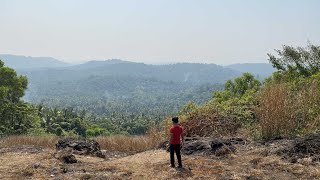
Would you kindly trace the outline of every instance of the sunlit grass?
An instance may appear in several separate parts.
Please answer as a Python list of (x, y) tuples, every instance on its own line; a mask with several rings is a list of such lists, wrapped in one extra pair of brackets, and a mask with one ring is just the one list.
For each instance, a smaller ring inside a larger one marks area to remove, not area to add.
[[(122, 135), (106, 136), (102, 136), (91, 139), (97, 140), (100, 145), (102, 149), (109, 151), (130, 152), (140, 152), (156, 148), (163, 138), (156, 131), (152, 131), (145, 135), (137, 136), (126, 136)], [(0, 148), (18, 146), (27, 145), (45, 148), (54, 149), (57, 142), (58, 142), (59, 138), (60, 137), (52, 135), (40, 136), (19, 135), (15, 136), (11, 136), (0, 138)]]
[(1, 148), (6, 147), (18, 146), (25, 145), (29, 145), (46, 148), (55, 148), (55, 144), (56, 144), (59, 138), (59, 137), (51, 135), (42, 136), (38, 136), (20, 135), (11, 135), (13, 136), (3, 137), (5, 138), (0, 138), (0, 146)]

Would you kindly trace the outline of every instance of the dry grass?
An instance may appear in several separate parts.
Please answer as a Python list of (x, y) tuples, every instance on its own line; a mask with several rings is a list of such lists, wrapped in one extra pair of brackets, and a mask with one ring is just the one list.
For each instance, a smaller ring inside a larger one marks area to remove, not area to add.
[(98, 142), (100, 144), (101, 148), (109, 151), (130, 152), (134, 151), (135, 152), (140, 152), (156, 148), (158, 146), (161, 141), (161, 137), (155, 138), (149, 137), (151, 136), (135, 136), (131, 137), (129, 136), (122, 136), (116, 135), (118, 136), (100, 137), (95, 138)]
[[(51, 148), (37, 153), (13, 152), (0, 153), (0, 179), (73, 179), (131, 179), (135, 180), (152, 179), (179, 179), (183, 180), (194, 179), (289, 179), (320, 179), (319, 164), (315, 165), (295, 163), (289, 163), (283, 160), (280, 156), (272, 155), (267, 155), (263, 152), (271, 150), (264, 146), (252, 146), (249, 147), (239, 148), (236, 153), (223, 158), (212, 156), (190, 156), (182, 155), (183, 164), (185, 168), (181, 172), (175, 169), (169, 168), (169, 154), (163, 150), (152, 150), (124, 157), (115, 158), (111, 160), (106, 160), (101, 158), (95, 157), (76, 155), (76, 158), (82, 163), (68, 164), (62, 163), (51, 154), (56, 153)], [(36, 162), (41, 166), (37, 168), (32, 167)]]
[(306, 86), (299, 92), (298, 97), (300, 97), (298, 103), (301, 110), (302, 117), (301, 118), (305, 120), (305, 123), (304, 134), (308, 134), (318, 130), (320, 129), (320, 112), (319, 108), (320, 104), (320, 90), (319, 92), (320, 84), (315, 81), (310, 83)]
[[(156, 148), (163, 139), (160, 133), (155, 129), (150, 129), (146, 135), (140, 136), (126, 136), (120, 135), (108, 136), (104, 136), (98, 137), (93, 139), (97, 140), (101, 147), (101, 148), (109, 151), (130, 152), (140, 152)], [(11, 136), (0, 138), (0, 148), (5, 147), (9, 147), (26, 145), (30, 145), (38, 147), (53, 149), (59, 138), (60, 137), (54, 136), (35, 136), (21, 135), (19, 136)]]
[(31, 145), (39, 147), (48, 148), (54, 148), (59, 138), (60, 137), (54, 136), (32, 136), (24, 135), (20, 135), (18, 136), (11, 136), (5, 137), (0, 139), (0, 148), (7, 147), (17, 146), (26, 145)]
[(259, 107), (256, 112), (260, 119), (260, 123), (261, 133), (262, 137), (266, 138), (270, 138), (280, 136), (287, 136), (299, 134), (303, 135), (319, 130), (320, 126), (320, 110), (319, 112), (320, 101), (319, 84), (315, 82), (304, 83), (304, 86), (294, 90), (284, 83), (280, 84), (272, 84), (264, 88), (261, 92), (259, 98)]
[(267, 86), (261, 93), (259, 99), (260, 105), (258, 109), (257, 108), (257, 113), (260, 119), (261, 133), (263, 138), (270, 138), (282, 135), (288, 135), (292, 133), (297, 127), (297, 125), (295, 121), (294, 112), (296, 109), (296, 105), (292, 100), (288, 94), (289, 90), (285, 84), (276, 84), (271, 86)]
[(134, 151), (135, 152), (140, 152), (152, 149), (155, 149), (164, 139), (164, 135), (155, 128), (153, 127), (148, 130), (148, 131), (146, 135), (140, 136), (125, 136), (121, 135), (109, 136), (103, 137), (103, 136), (95, 138), (98, 142), (100, 144), (101, 148), (109, 151), (130, 152)]

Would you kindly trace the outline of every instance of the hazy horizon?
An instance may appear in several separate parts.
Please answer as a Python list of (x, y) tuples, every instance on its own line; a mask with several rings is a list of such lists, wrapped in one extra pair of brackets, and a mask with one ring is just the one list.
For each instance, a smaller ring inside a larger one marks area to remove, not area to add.
[[(262, 62), (257, 61), (249, 62), (244, 61), (232, 63), (233, 62), (226, 64), (220, 64), (212, 62), (198, 61), (200, 62), (194, 61), (184, 61), (182, 60), (174, 62), (175, 61), (167, 62), (145, 62), (136, 60), (124, 59), (113, 58), (107, 59), (90, 59), (79, 61), (76, 60), (72, 61), (67, 61), (53, 57), (47, 56), (33, 56), (25, 55), (7, 54), (0, 54), (0, 55), (19, 56), (35, 58), (52, 58), (61, 62), (71, 65), (75, 65), (87, 63), (93, 61), (101, 61), (118, 60), (137, 63), (142, 63), (152, 65), (167, 65), (181, 63), (191, 63), (210, 64), (214, 64), (218, 65), (225, 66), (236, 64), (257, 64), (264, 63), (271, 64), (268, 61)], [(5, 59), (1, 59), (1, 56), (0, 59), (3, 60)]]
[(274, 53), (273, 49), (280, 49), (282, 45), (305, 46), (308, 40), (316, 44), (320, 44), (319, 34), (320, 30), (320, 24), (316, 23), (320, 17), (319, 5), (320, 1), (310, 0), (256, 1), (252, 0), (240, 1), (233, 0), (221, 1), (161, 0), (149, 1), (145, 0), (135, 1), (124, 0), (114, 1), (103, 1), (95, 0), (91, 1), (79, 0), (64, 1), (60, 0), (53, 1), (33, 0), (28, 1), (10, 0), (0, 0), (0, 23), (4, 25), (0, 29), (0, 54), (7, 54), (37, 57), (50, 57), (73, 64), (83, 63), (89, 60), (120, 59), (135, 62), (142, 62), (148, 64), (167, 64), (183, 62), (198, 63), (212, 63), (222, 65), (241, 63), (267, 63), (267, 53)]

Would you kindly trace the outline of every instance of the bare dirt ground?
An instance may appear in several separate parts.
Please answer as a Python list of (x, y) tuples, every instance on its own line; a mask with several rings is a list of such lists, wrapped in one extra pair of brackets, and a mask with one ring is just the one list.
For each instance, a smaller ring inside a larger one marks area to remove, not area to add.
[(238, 146), (236, 152), (222, 157), (217, 157), (213, 155), (182, 155), (184, 167), (182, 170), (174, 169), (169, 167), (169, 154), (164, 150), (153, 150), (126, 156), (114, 154), (112, 157), (102, 158), (79, 155), (74, 155), (79, 162), (72, 164), (66, 164), (57, 158), (57, 151), (50, 149), (43, 149), (30, 146), (23, 146), (0, 149), (0, 179), (97, 179), (138, 179), (136, 180), (151, 179), (249, 179), (249, 180), (262, 179), (320, 179), (320, 167), (319, 163), (312, 163), (307, 158), (301, 160), (297, 163), (292, 163), (284, 158), (272, 152), (274, 149), (272, 144), (267, 146), (249, 144), (244, 146)]

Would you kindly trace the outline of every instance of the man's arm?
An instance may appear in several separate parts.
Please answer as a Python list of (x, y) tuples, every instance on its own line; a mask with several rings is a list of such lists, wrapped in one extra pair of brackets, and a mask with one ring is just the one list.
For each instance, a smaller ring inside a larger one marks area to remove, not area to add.
[(168, 144), (170, 145), (173, 138), (173, 133), (170, 133), (170, 138)]
[(172, 142), (173, 137), (173, 133), (170, 133), (170, 136), (169, 141), (166, 148), (167, 152), (171, 151), (170, 150), (171, 140)]

